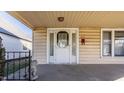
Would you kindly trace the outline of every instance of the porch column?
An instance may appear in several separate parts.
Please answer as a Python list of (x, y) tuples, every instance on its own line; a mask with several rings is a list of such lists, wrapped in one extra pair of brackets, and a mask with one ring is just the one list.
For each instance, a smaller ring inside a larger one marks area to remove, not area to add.
[(47, 59), (46, 56), (47, 58), (46, 53), (46, 47), (47, 33), (47, 29), (43, 27), (38, 27), (36, 28), (37, 27), (33, 28), (32, 41), (32, 55), (31, 70), (31, 80), (34, 80), (38, 78), (37, 71), (37, 64), (47, 63)]

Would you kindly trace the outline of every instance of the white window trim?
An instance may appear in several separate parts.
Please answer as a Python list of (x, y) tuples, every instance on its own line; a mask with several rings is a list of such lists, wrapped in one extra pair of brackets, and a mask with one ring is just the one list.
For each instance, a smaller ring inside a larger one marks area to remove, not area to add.
[[(116, 28), (118, 29), (114, 28), (116, 29), (110, 28), (102, 28), (101, 31), (101, 58), (104, 57), (124, 57), (124, 56), (115, 56), (114, 53), (114, 45), (115, 35), (115, 31), (124, 31), (124, 28)], [(103, 32), (106, 31), (110, 31), (112, 36), (111, 37), (112, 43), (112, 47), (111, 50), (112, 48), (111, 56), (103, 56)]]

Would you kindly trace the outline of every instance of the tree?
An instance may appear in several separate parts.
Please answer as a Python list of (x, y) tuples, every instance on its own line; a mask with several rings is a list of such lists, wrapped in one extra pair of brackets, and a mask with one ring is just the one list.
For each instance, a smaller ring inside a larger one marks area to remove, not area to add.
[(2, 80), (4, 76), (4, 72), (5, 64), (5, 48), (2, 48), (2, 38), (0, 36), (0, 80)]

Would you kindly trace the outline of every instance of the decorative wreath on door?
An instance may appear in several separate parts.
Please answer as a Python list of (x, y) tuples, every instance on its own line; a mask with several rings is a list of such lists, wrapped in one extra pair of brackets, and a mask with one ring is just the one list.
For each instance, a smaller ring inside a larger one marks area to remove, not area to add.
[(61, 31), (57, 33), (57, 43), (58, 47), (63, 48), (67, 47), (69, 42), (69, 36), (67, 32), (65, 31)]

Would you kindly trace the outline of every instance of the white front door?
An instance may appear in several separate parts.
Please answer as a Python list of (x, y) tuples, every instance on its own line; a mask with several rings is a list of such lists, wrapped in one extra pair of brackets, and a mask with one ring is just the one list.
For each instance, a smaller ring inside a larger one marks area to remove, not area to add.
[(58, 64), (69, 64), (70, 62), (70, 47), (71, 49), (70, 44), (70, 38), (69, 34), (70, 36), (69, 31), (56, 31), (55, 34), (55, 41), (56, 39), (55, 44), (55, 63)]
[(73, 64), (71, 63), (76, 64), (77, 62), (77, 44), (78, 46), (77, 41), (77, 34), (76, 30), (69, 28), (71, 29), (65, 29), (59, 28), (57, 29), (48, 29), (48, 41), (47, 39), (48, 43), (48, 63), (53, 64)]

